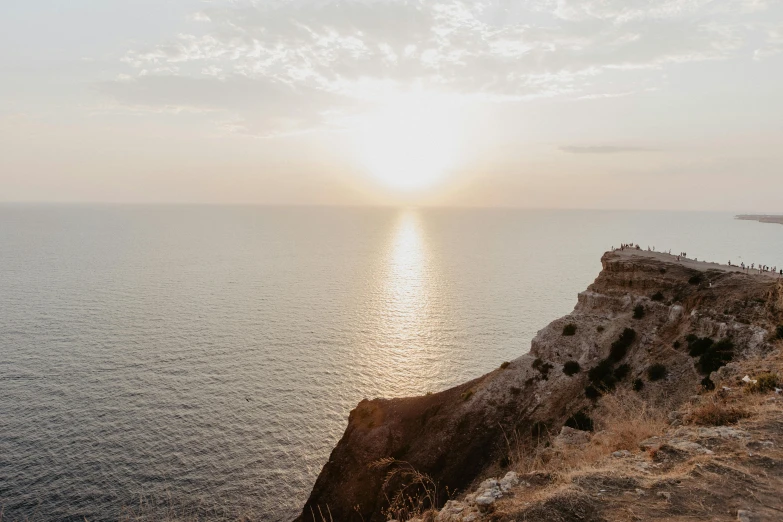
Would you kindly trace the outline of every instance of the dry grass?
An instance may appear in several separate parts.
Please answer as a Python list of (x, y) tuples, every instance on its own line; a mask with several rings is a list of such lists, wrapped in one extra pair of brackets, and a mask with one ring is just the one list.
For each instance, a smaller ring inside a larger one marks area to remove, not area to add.
[[(664, 404), (652, 405), (646, 402), (636, 393), (626, 390), (618, 390), (617, 392), (603, 396), (593, 415), (593, 419), (596, 431), (589, 442), (583, 445), (563, 447), (548, 443), (556, 442), (552, 434), (534, 446), (526, 445), (518, 445), (512, 453), (512, 462), (520, 473), (543, 471), (561, 479), (561, 482), (567, 482), (573, 473), (594, 467), (603, 459), (617, 450), (635, 450), (641, 441), (662, 433), (667, 425), (666, 416), (668, 409)], [(513, 447), (512, 441), (507, 440), (508, 447)]]
[(773, 391), (782, 385), (783, 383), (777, 373), (769, 372), (757, 376), (754, 383), (749, 384), (746, 389), (750, 393), (759, 393), (761, 394)]
[[(639, 442), (658, 435), (664, 444), (671, 439), (702, 432), (686, 426), (682, 435), (668, 423), (670, 404), (646, 404), (638, 394), (623, 390), (602, 397), (596, 409), (591, 412), (596, 431), (587, 443), (566, 445), (550, 434), (534, 445), (518, 449), (515, 463), (517, 472), (544, 475), (550, 480), (535, 483), (526, 477), (531, 486), (515, 490), (514, 496), (500, 501), (496, 514), (509, 520), (612, 521), (667, 519), (679, 515), (689, 519), (713, 520), (715, 513), (736, 512), (738, 500), (758, 514), (760, 520), (783, 520), (779, 494), (783, 489), (783, 473), (779, 465), (783, 460), (780, 426), (783, 421), (783, 401), (768, 392), (773, 385), (780, 386), (778, 376), (783, 375), (783, 359), (777, 351), (763, 359), (749, 361), (733, 371), (729, 383), (740, 382), (740, 376), (747, 374), (758, 380), (759, 387), (730, 388), (700, 395), (693, 404), (678, 404), (677, 408), (684, 424), (717, 426), (740, 423), (739, 429), (752, 437), (714, 441), (709, 447), (715, 454), (679, 453), (657, 460), (639, 453)], [(627, 450), (634, 454), (623, 458), (606, 458), (616, 450)], [(737, 458), (749, 454), (753, 458)]]
[(716, 394), (705, 399), (699, 404), (692, 408), (686, 418), (689, 423), (705, 426), (720, 426), (734, 424), (740, 420), (749, 417), (750, 413), (744, 408), (730, 403), (718, 394)]
[(416, 517), (422, 518), (426, 521), (434, 518), (435, 512), (433, 508), (438, 505), (442, 495), (439, 491), (437, 483), (428, 475), (417, 470), (409, 463), (391, 458), (383, 458), (371, 464), (371, 468), (388, 470), (382, 488), (387, 500), (388, 505), (383, 514), (392, 519), (403, 521)]

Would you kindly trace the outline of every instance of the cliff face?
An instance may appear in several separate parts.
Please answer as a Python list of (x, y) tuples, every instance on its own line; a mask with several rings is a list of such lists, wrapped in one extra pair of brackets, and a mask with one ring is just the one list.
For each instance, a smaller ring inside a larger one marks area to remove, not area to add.
[[(335, 521), (383, 521), (389, 501), (403, 484), (396, 478), (387, 481), (387, 470), (370, 465), (389, 457), (431, 477), (438, 486), (437, 504), (472, 485), (486, 473), (500, 472), (508, 459), (507, 437), (530, 438), (545, 430), (557, 432), (569, 417), (592, 406), (596, 394), (608, 387), (630, 386), (637, 378), (645, 382), (641, 395), (651, 400), (664, 395), (677, 405), (696, 392), (711, 369), (699, 367), (684, 345), (686, 335), (732, 340), (734, 361), (769, 350), (768, 337), (774, 326), (783, 322), (783, 282), (772, 277), (742, 273), (704, 264), (679, 264), (672, 256), (625, 251), (608, 253), (602, 258), (603, 269), (593, 284), (580, 295), (573, 313), (551, 323), (536, 335), (529, 353), (482, 377), (443, 392), (422, 397), (362, 401), (350, 414), (348, 427), (324, 467), (298, 520), (322, 521), (321, 512)], [(658, 362), (668, 369), (664, 378), (649, 383), (647, 368)], [(582, 370), (570, 376), (564, 372), (564, 363), (576, 361)], [(593, 370), (602, 363), (612, 378)], [(564, 335), (566, 324), (576, 328), (572, 335)], [(625, 340), (626, 349), (616, 348), (621, 337)], [(614, 370), (627, 364), (627, 371), (616, 374)]]

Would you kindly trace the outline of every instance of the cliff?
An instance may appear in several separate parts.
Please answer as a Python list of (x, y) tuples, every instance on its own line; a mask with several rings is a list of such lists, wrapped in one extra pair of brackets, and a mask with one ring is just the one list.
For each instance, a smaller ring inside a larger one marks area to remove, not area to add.
[[(603, 269), (592, 285), (579, 295), (574, 312), (549, 324), (533, 339), (530, 352), (479, 378), (440, 393), (414, 398), (364, 400), (350, 413), (348, 427), (321, 472), (298, 521), (381, 521), (400, 511), (435, 508), (477, 486), (479, 479), (511, 470), (521, 448), (537, 448), (547, 434), (557, 434), (565, 423), (581, 429), (610, 393), (631, 390), (641, 403), (665, 404), (674, 412), (700, 391), (706, 393), (728, 375), (726, 366), (767, 356), (775, 347), (775, 327), (783, 322), (783, 281), (772, 276), (747, 274), (734, 268), (691, 262), (679, 262), (669, 255), (627, 250), (607, 253), (602, 258)], [(394, 503), (398, 511), (388, 509)]]

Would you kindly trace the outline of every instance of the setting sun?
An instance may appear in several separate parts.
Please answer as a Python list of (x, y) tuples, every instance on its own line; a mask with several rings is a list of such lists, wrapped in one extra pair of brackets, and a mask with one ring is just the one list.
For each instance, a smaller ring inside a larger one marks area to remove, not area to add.
[(359, 159), (372, 176), (385, 185), (393, 189), (410, 191), (428, 188), (440, 182), (456, 163), (457, 141), (454, 110), (445, 102), (431, 95), (405, 95), (398, 98), (364, 117), (358, 127), (356, 142)]

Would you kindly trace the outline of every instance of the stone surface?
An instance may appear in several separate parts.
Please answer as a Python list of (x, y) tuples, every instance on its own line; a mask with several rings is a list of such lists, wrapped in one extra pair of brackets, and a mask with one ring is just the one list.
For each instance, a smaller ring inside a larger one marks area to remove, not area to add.
[(591, 437), (590, 432), (574, 429), (567, 426), (563, 426), (560, 432), (554, 441), (554, 446), (576, 446), (584, 444), (590, 441)]

